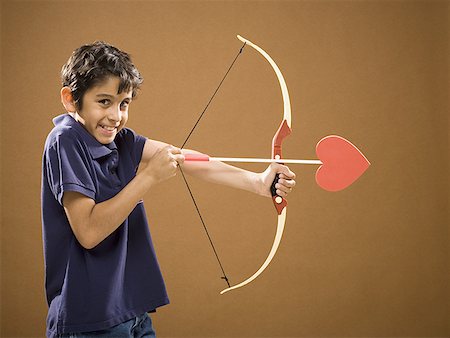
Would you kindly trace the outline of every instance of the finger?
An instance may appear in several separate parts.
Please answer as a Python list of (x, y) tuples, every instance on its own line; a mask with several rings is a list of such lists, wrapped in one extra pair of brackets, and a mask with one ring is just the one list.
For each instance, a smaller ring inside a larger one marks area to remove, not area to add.
[(290, 170), (289, 167), (285, 166), (283, 167), (284, 171), (282, 173), (284, 177), (285, 175), (285, 178), (291, 179), (295, 179), (296, 176), (295, 173)]
[(169, 152), (174, 155), (179, 154), (183, 153), (182, 152), (182, 150), (180, 148), (176, 147), (175, 147), (171, 145), (169, 149)]
[(281, 197), (287, 197), (288, 193), (280, 189), (276, 189), (276, 194)]
[(295, 179), (295, 173), (290, 170), (288, 166), (278, 163), (273, 163), (272, 166), (273, 169), (279, 174), (285, 178), (294, 179)]
[(288, 188), (293, 188), (295, 186), (296, 182), (295, 180), (291, 179), (285, 179), (280, 177), (280, 178), (277, 183), (281, 184), (282, 185), (287, 187)]
[(175, 154), (177, 155), (172, 155), (174, 160), (179, 164), (183, 164), (185, 160), (185, 156), (182, 154)]
[(175, 173), (177, 171), (179, 164), (174, 158), (171, 158), (168, 164), (168, 166), (169, 170), (174, 172)]
[(285, 186), (281, 184), (276, 184), (275, 186), (277, 190), (277, 192), (279, 191), (284, 193), (285, 194), (289, 193), (293, 190), (291, 189), (293, 188)]

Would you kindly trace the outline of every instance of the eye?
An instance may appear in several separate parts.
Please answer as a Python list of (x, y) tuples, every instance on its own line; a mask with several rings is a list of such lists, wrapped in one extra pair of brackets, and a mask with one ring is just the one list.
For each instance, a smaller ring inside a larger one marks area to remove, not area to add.
[(100, 104), (105, 106), (110, 105), (111, 101), (108, 99), (103, 99), (98, 101)]
[(120, 109), (123, 110), (127, 109), (130, 103), (131, 102), (127, 100), (123, 100), (125, 101), (122, 101), (120, 105)]

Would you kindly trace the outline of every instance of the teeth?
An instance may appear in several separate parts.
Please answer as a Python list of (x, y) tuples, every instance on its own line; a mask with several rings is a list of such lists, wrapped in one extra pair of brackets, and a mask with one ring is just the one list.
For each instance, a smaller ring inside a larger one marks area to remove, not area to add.
[(101, 127), (109, 131), (114, 131), (115, 129), (115, 127), (106, 126), (102, 125)]

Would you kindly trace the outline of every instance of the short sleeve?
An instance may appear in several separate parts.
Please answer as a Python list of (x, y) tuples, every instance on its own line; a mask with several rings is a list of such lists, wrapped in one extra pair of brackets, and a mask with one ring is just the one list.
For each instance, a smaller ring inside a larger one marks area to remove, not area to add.
[(69, 137), (72, 135), (58, 135), (51, 146), (46, 149), (45, 158), (45, 162), (48, 184), (55, 198), (62, 206), (62, 200), (64, 192), (68, 191), (72, 191), (80, 193), (90, 198), (95, 199), (96, 191), (94, 181), (94, 172), (89, 153), (87, 150), (76, 137)]
[(131, 155), (132, 160), (136, 170), (142, 158), (143, 151), (145, 143), (147, 138), (138, 134), (131, 129), (125, 128), (120, 131), (120, 136), (122, 140), (125, 144), (127, 148)]

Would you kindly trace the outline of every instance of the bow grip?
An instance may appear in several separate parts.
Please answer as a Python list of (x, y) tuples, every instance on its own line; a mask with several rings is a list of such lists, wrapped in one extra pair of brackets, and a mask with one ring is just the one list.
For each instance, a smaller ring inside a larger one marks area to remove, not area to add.
[(279, 174), (277, 173), (273, 182), (272, 183), (270, 190), (271, 190), (272, 200), (274, 205), (276, 209), (278, 214), (280, 215), (285, 207), (287, 206), (287, 201), (283, 198), (282, 197), (277, 195), (276, 192), (275, 184), (278, 182), (279, 178)]
[[(274, 136), (272, 142), (272, 159), (282, 159), (282, 143), (285, 138), (291, 133), (291, 130), (285, 118), (281, 124)], [(271, 191), (273, 203), (276, 209), (279, 216), (283, 210), (287, 205), (287, 201), (283, 198), (277, 195), (275, 185), (279, 179), (279, 174), (277, 173), (273, 182), (271, 186)]]

